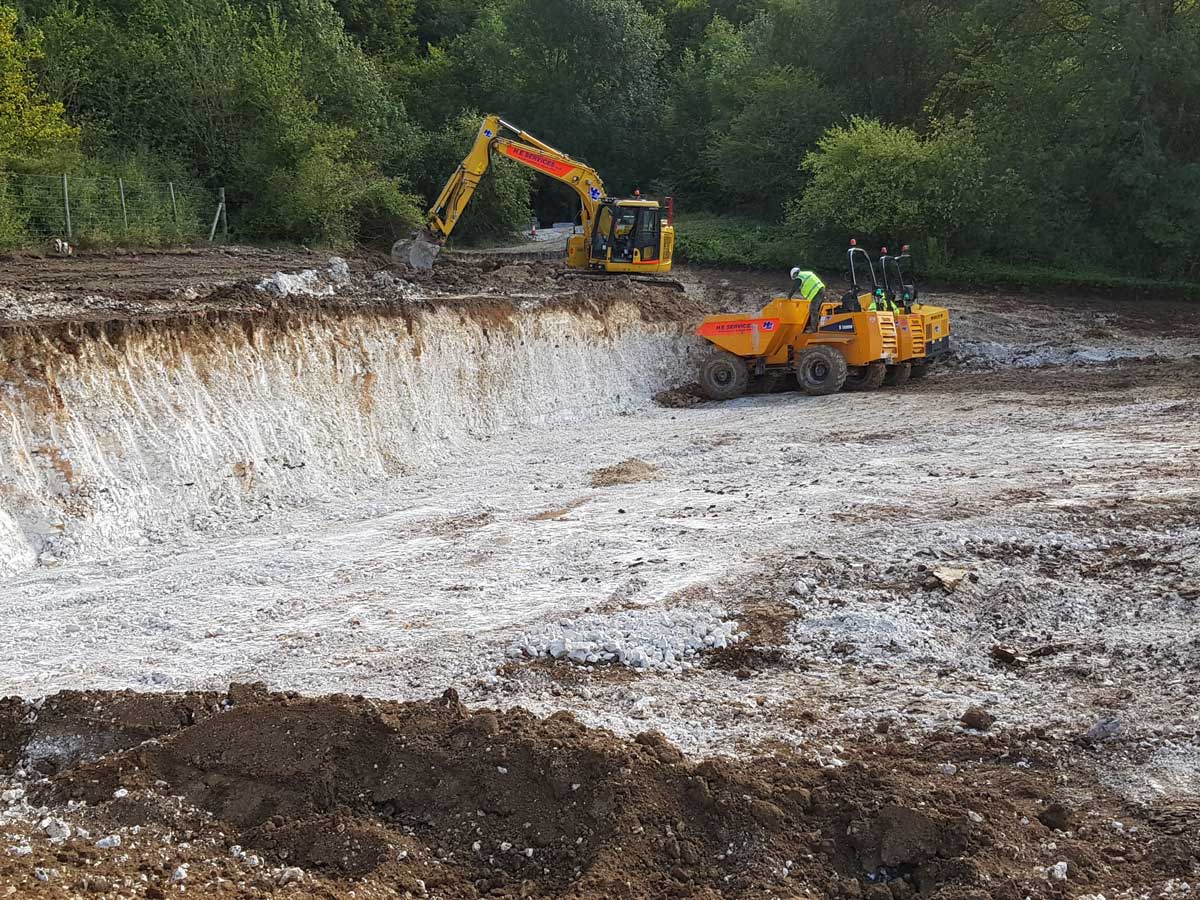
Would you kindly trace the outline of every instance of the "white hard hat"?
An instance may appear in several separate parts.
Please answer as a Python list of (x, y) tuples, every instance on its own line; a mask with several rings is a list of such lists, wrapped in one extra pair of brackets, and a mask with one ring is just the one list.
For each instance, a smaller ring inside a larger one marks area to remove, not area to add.
[(802, 270), (798, 267), (791, 268), (790, 275), (791, 279), (796, 279)]

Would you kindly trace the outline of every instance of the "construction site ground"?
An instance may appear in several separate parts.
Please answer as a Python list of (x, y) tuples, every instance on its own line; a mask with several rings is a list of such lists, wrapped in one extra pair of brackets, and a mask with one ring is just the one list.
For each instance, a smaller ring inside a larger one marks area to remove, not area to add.
[[(264, 330), (290, 334), (361, 315), (458, 316), (489, 337), (527, 316), (550, 316), (521, 338), (562, 350), (564, 365), (494, 376), (531, 382), (518, 413), (497, 414), (459, 434), (463, 406), (448, 410), (435, 457), (402, 459), (384, 473), (341, 480), (356, 458), (306, 459), (309, 494), (265, 493), (239, 468), (241, 499), (200, 516), (180, 492), (178, 516), (121, 536), (87, 529), (89, 511), (64, 513), (63, 543), (47, 543), (0, 581), (0, 708), (0, 897), (393, 897), (1012, 898), (1184, 898), (1200, 892), (1200, 398), (1200, 306), (1183, 302), (940, 291), (926, 299), (952, 309), (956, 357), (906, 388), (814, 398), (788, 391), (711, 404), (693, 395), (690, 365), (705, 348), (688, 334), (705, 310), (757, 310), (784, 278), (728, 272), (682, 272), (686, 292), (629, 283), (569, 284), (549, 266), (453, 261), (428, 276), (391, 269), (381, 257), (350, 259), (351, 278), (324, 277), (315, 292), (280, 296), (272, 273), (326, 267), (328, 253), (234, 251), (0, 260), (0, 336), (31, 353), (65, 355), (52, 365), (60, 394), (101, 384), (78, 344), (98, 341), (120, 383), (150, 384), (145, 352), (116, 320), (146, 329), (219, 328), (233, 315), (263, 354)], [(79, 474), (105, 446), (82, 392), (44, 436), (46, 466)], [(27, 411), (41, 362), (0, 359), (0, 400)], [(606, 358), (567, 348), (569, 316), (613, 342)], [(148, 447), (191, 425), (149, 416), (129, 442)], [(207, 404), (258, 401), (206, 371)], [(675, 648), (640, 668), (595, 657), (607, 641), (630, 657)], [(381, 393), (356, 412), (355, 425), (387, 413)], [(418, 356), (457, 352), (428, 329)], [(621, 366), (663, 368), (631, 389)], [(448, 373), (446, 391), (492, 390)], [(0, 477), (0, 508), (26, 488)], [(705, 647), (727, 621), (738, 640)], [(293, 492), (305, 469), (278, 476)]]

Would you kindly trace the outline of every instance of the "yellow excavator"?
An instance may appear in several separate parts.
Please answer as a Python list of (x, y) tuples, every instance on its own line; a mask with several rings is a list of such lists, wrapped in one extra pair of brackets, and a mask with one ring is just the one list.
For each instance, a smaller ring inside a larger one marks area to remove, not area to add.
[(393, 258), (416, 269), (429, 270), (490, 166), (493, 151), (570, 186), (580, 198), (582, 233), (572, 235), (568, 240), (566, 265), (570, 268), (610, 273), (659, 274), (670, 272), (674, 247), (673, 216), (656, 201), (637, 198), (623, 199), (609, 197), (597, 172), (592, 167), (557, 150), (497, 116), (491, 114), (484, 119), (473, 146), (430, 209), (425, 228), (410, 239), (397, 241), (392, 250)]

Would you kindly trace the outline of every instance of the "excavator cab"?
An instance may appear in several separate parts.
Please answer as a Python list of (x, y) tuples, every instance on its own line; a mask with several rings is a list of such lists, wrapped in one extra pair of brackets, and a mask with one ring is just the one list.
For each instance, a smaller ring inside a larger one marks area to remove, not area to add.
[(664, 242), (665, 232), (661, 207), (658, 201), (608, 198), (602, 201), (597, 212), (587, 259), (587, 267), (612, 272), (649, 272), (669, 271), (673, 241)]

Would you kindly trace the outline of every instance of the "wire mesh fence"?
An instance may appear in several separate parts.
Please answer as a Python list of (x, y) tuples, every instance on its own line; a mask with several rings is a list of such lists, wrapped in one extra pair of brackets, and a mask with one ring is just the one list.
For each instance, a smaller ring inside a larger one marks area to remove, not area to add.
[(119, 176), (61, 175), (36, 175), (0, 171), (0, 244), (12, 245), (57, 238), (73, 243), (145, 245), (183, 243), (227, 238), (228, 227), (224, 206), (224, 192), (209, 194), (192, 184), (146, 181), (128, 181)]

